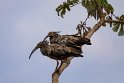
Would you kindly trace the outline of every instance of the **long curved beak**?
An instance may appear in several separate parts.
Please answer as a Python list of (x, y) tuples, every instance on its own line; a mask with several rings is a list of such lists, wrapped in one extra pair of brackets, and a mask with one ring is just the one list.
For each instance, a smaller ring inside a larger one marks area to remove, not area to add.
[(29, 57), (29, 59), (30, 59), (32, 55), (38, 48), (37, 45), (32, 51)]

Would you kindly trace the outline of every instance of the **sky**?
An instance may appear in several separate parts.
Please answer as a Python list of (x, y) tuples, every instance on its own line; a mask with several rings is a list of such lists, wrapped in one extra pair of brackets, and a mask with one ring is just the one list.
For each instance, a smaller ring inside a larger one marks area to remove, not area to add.
[[(49, 0), (0, 0), (0, 40), (1, 38), (0, 45), (0, 83), (51, 83), (51, 76), (53, 72), (56, 65), (56, 61), (42, 55), (38, 49), (32, 56), (30, 60), (28, 58), (31, 52), (38, 42), (42, 41), (49, 31), (61, 31), (61, 34), (72, 34), (76, 33), (75, 27), (80, 23), (80, 21), (85, 19), (87, 15), (86, 10), (80, 5), (75, 6), (71, 10), (71, 12), (67, 12), (67, 13), (64, 17), (64, 19), (60, 17), (58, 17), (56, 12), (55, 9), (58, 5), (64, 1), (65, 0), (53, 0), (55, 1)], [(82, 48), (84, 57), (82, 58), (74, 58), (71, 63), (69, 67), (63, 72), (60, 78), (60, 83), (115, 83), (124, 83), (124, 37), (118, 37), (116, 32), (115, 34), (110, 27), (106, 26), (107, 27), (102, 27), (93, 35), (91, 39), (92, 45), (90, 46), (86, 46), (86, 45)], [(124, 1), (122, 0), (109, 0), (109, 1), (113, 6), (115, 9), (116, 15), (119, 15), (124, 14), (124, 4), (123, 6)], [(88, 26), (92, 26), (95, 22), (93, 19), (89, 19), (91, 20), (88, 20)]]

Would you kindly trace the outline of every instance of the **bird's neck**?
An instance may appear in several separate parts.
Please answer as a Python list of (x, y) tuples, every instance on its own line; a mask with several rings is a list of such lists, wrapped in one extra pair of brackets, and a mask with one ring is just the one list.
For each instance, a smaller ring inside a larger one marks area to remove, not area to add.
[(44, 47), (40, 48), (40, 50), (43, 55), (47, 55), (47, 52), (48, 46), (42, 46)]

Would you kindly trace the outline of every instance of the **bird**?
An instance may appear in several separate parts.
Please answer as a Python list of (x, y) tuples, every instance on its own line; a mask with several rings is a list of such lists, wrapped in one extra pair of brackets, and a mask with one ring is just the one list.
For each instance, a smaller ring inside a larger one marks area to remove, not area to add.
[(75, 46), (80, 46), (86, 44), (87, 45), (91, 45), (90, 39), (82, 37), (83, 36), (71, 35), (60, 35), (59, 32), (49, 32), (48, 35), (43, 39), (46, 40), (49, 36), (50, 44), (65, 44), (65, 45), (74, 47)]
[(48, 57), (57, 61), (57, 65), (55, 71), (57, 70), (59, 64), (58, 60), (60, 60), (62, 64), (62, 61), (67, 59), (67, 58), (72, 56), (73, 57), (83, 57), (83, 55), (81, 55), (82, 51), (81, 49), (77, 49), (73, 47), (69, 47), (64, 44), (58, 45), (60, 44), (48, 44), (50, 43), (46, 40), (47, 41), (42, 41), (38, 43), (34, 49), (32, 51), (29, 57), (29, 59), (30, 59), (33, 53), (39, 48), (40, 48), (40, 50), (43, 55)]

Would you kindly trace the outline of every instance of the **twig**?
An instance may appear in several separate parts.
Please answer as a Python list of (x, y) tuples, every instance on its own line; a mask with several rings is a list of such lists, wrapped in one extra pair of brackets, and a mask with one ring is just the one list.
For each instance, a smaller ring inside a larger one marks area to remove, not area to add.
[(124, 21), (116, 20), (105, 20), (105, 22), (106, 22), (110, 23), (108, 22), (119, 23), (123, 23), (124, 25)]

